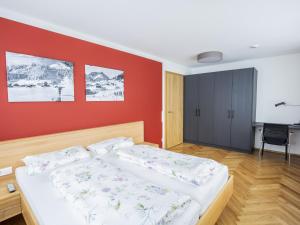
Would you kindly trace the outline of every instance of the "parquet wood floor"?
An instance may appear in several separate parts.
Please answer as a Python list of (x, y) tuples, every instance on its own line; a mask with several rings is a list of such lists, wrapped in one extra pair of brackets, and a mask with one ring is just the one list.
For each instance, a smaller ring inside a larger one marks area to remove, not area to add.
[[(293, 156), (290, 167), (285, 161), (283, 155), (275, 153), (266, 152), (262, 161), (258, 161), (256, 154), (251, 155), (210, 147), (205, 147), (192, 144), (183, 144), (170, 149), (182, 153), (195, 155), (201, 157), (211, 158), (228, 166), (231, 174), (235, 175), (234, 191), (233, 196), (217, 222), (217, 225), (300, 225), (300, 157)], [(0, 224), (3, 225), (25, 225), (21, 216), (8, 220)]]
[(173, 151), (204, 157), (211, 158), (224, 164), (229, 167), (230, 173), (234, 175), (234, 192), (232, 197), (219, 219), (217, 225), (300, 225), (300, 157), (293, 155), (290, 166), (285, 162), (283, 154), (265, 152), (262, 162), (258, 160), (257, 154), (247, 154), (224, 150), (216, 148), (199, 146), (191, 144), (183, 144), (172, 148)]

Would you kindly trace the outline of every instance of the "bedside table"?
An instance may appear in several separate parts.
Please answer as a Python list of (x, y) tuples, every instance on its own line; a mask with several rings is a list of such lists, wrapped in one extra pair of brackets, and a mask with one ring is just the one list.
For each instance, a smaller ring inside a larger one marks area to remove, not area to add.
[(9, 193), (6, 186), (7, 183), (13, 183), (17, 189), (15, 180), (12, 178), (8, 179), (2, 178), (0, 178), (0, 222), (15, 216), (19, 214), (21, 214), (21, 203), (20, 194), (18, 190), (12, 193)]

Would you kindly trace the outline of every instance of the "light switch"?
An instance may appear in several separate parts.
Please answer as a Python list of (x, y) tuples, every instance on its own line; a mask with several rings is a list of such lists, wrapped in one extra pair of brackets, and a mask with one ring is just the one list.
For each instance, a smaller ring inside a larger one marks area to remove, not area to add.
[(4, 176), (7, 175), (12, 174), (13, 170), (12, 172), (12, 167), (6, 167), (1, 169), (0, 170), (0, 176)]

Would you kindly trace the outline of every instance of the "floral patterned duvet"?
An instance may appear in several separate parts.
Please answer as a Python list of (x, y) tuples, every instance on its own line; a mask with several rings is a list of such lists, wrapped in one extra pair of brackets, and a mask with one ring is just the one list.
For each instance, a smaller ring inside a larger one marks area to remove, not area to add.
[(194, 184), (199, 186), (207, 182), (217, 173), (225, 166), (215, 161), (210, 159), (197, 157), (173, 152), (153, 147), (146, 145), (135, 145), (135, 146), (124, 148), (118, 149), (117, 153), (120, 159), (129, 161), (131, 162), (156, 171), (169, 176), (180, 180), (186, 182)]
[(85, 217), (87, 224), (94, 225), (122, 225), (126, 224), (131, 225), (159, 225), (172, 224), (185, 210), (192, 202), (190, 196), (185, 195), (169, 190), (148, 182), (108, 163), (98, 157), (55, 169), (50, 175), (50, 179), (54, 185), (66, 199), (72, 202), (75, 208)]

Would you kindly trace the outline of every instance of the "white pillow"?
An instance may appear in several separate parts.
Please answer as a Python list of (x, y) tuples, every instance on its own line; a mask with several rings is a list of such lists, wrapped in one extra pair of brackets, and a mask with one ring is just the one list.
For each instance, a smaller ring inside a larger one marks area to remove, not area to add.
[(93, 153), (102, 155), (107, 153), (109, 152), (113, 152), (118, 149), (120, 148), (129, 147), (134, 145), (132, 138), (122, 137), (116, 137), (118, 138), (114, 138), (99, 142), (88, 146), (87, 149), (91, 151)]
[(27, 171), (29, 175), (31, 175), (40, 174), (56, 168), (65, 164), (77, 161), (82, 159), (89, 158), (90, 156), (89, 152), (84, 148), (80, 146), (75, 146), (53, 152), (46, 153), (35, 155), (30, 156), (26, 156), (22, 161), (24, 162), (27, 167)]

